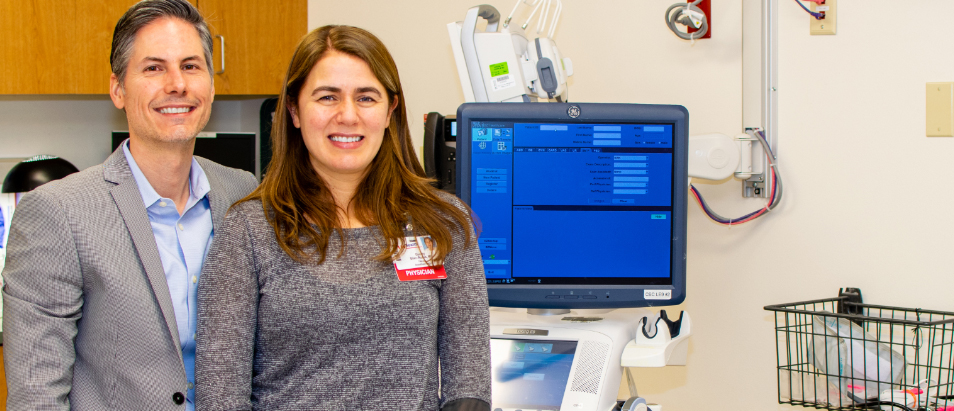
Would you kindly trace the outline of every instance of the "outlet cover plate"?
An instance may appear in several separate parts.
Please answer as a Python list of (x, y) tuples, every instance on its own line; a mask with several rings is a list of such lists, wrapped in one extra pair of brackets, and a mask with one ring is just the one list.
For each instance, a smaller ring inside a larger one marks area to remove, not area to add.
[(815, 12), (821, 11), (825, 11), (825, 18), (820, 20), (810, 17), (811, 22), (810, 27), (810, 35), (836, 35), (837, 15), (837, 0), (825, 0), (823, 4), (811, 3), (811, 10)]

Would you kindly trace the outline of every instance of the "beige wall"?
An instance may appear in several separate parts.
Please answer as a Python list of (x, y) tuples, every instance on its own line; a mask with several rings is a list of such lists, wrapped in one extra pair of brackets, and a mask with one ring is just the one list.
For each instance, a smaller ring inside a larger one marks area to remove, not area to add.
[[(954, 139), (924, 137), (924, 82), (954, 80), (954, 55), (945, 25), (923, 20), (927, 9), (934, 15), (952, 15), (954, 3), (946, 0), (921, 0), (918, 7), (898, 8), (898, 3), (878, 0), (840, 2), (837, 36), (808, 36), (809, 17), (791, 1), (779, 0), (779, 154), (787, 189), (785, 202), (769, 216), (748, 225), (728, 229), (709, 222), (694, 203), (689, 210), (688, 309), (694, 320), (689, 366), (637, 370), (640, 393), (672, 410), (791, 409), (777, 405), (773, 319), (763, 305), (834, 296), (840, 286), (862, 287), (866, 301), (883, 304), (952, 310), (954, 219), (949, 211), (953, 194), (945, 186), (953, 175)], [(691, 115), (691, 133), (720, 132), (730, 135), (760, 123), (759, 78), (760, 0), (714, 0), (713, 38), (690, 45), (668, 33), (661, 16), (672, 0), (598, 1), (566, 0), (563, 19), (555, 37), (565, 56), (573, 58), (576, 71), (570, 92), (571, 101), (669, 103), (686, 105)], [(331, 23), (359, 25), (381, 36), (396, 58), (403, 79), (415, 138), (421, 144), (422, 115), (430, 111), (453, 113), (463, 99), (444, 25), (462, 18), (467, 8), (478, 3), (468, 0), (382, 2), (369, 0), (341, 2), (310, 0), (309, 28)], [(759, 208), (760, 201), (740, 198), (740, 182), (730, 180), (717, 184), (696, 183), (713, 206), (726, 216)], [(507, 14), (514, 2), (489, 1)]]

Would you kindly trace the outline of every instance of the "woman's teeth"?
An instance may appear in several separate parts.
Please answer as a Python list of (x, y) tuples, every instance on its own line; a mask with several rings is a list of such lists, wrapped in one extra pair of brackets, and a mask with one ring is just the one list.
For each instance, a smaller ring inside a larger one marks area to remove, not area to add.
[(354, 137), (332, 136), (331, 135), (330, 139), (335, 142), (349, 143), (356, 142), (360, 141), (363, 137), (359, 136)]
[(166, 114), (170, 114), (185, 113), (191, 110), (190, 109), (189, 107), (182, 107), (180, 108), (165, 108), (159, 109), (160, 113)]

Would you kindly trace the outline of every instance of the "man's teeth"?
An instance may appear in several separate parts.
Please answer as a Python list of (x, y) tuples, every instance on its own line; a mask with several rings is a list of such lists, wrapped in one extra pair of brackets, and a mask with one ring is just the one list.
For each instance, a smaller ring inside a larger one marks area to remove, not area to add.
[(361, 136), (351, 137), (335, 136), (331, 136), (330, 139), (335, 142), (341, 142), (346, 143), (357, 142), (361, 140), (362, 138)]
[(163, 108), (159, 110), (161, 113), (166, 114), (170, 114), (185, 113), (191, 110), (190, 109), (189, 107), (182, 107), (180, 108)]

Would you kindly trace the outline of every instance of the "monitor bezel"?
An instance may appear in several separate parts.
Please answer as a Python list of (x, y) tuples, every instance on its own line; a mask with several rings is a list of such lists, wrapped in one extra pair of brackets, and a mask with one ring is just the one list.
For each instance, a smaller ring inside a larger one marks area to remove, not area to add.
[[(515, 284), (487, 284), (490, 306), (544, 309), (621, 308), (679, 305), (686, 298), (686, 251), (688, 184), (688, 112), (683, 106), (612, 103), (465, 103), (458, 108), (456, 119), (458, 123), (457, 166), (457, 196), (471, 205), (471, 182), (464, 178), (471, 166), (471, 122), (476, 121), (536, 122), (554, 122), (571, 124), (602, 123), (618, 123), (671, 124), (673, 131), (673, 193), (672, 198), (671, 285), (622, 285), (554, 284), (529, 285)], [(670, 299), (646, 299), (646, 290), (670, 291)], [(565, 295), (597, 295), (595, 299), (565, 299)], [(553, 295), (561, 295), (558, 299), (546, 299)]]

